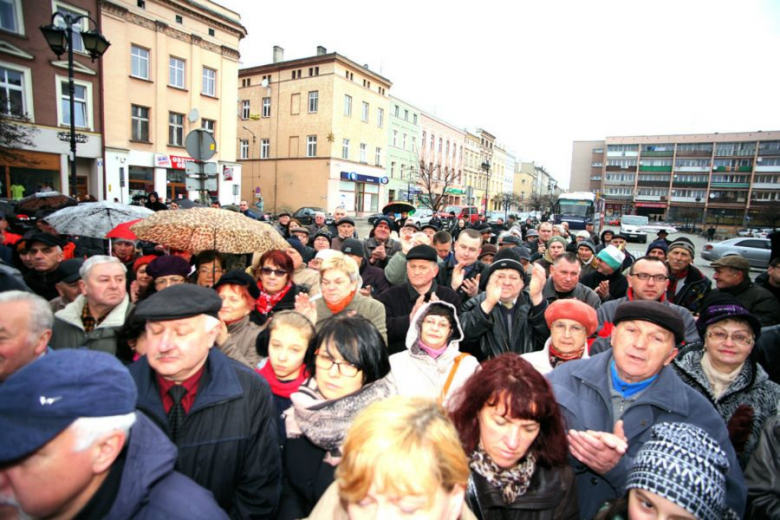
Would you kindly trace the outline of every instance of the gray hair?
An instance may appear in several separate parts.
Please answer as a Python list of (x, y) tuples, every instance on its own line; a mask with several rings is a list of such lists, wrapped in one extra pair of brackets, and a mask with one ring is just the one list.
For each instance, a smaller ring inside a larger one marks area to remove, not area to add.
[(28, 342), (32, 343), (36, 341), (38, 337), (46, 331), (52, 329), (54, 320), (53, 314), (50, 305), (46, 300), (39, 296), (34, 294), (15, 290), (0, 293), (0, 304), (5, 303), (27, 303), (29, 307), (29, 312), (27, 315), (29, 334)]
[(324, 218), (326, 216), (324, 212), (318, 211), (316, 211), (315, 214), (315, 219), (316, 217), (320, 217)]
[(118, 258), (104, 255), (96, 255), (89, 258), (84, 262), (79, 271), (82, 280), (88, 278), (91, 269), (96, 266), (102, 264), (114, 263), (122, 267), (123, 273), (128, 272), (125, 266)]
[(116, 431), (120, 431), (125, 434), (125, 444), (129, 437), (130, 430), (136, 421), (136, 412), (132, 412), (128, 414), (103, 417), (82, 417), (78, 419), (70, 426), (73, 430), (76, 437), (76, 444), (74, 448), (74, 452), (80, 452), (89, 448), (102, 437)]

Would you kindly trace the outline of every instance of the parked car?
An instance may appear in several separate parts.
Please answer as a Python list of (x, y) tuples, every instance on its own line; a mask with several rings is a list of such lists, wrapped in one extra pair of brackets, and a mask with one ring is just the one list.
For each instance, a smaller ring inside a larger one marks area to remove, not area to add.
[(626, 236), (627, 241), (635, 241), (645, 243), (647, 242), (647, 232), (641, 229), (641, 228), (648, 225), (649, 221), (648, 217), (639, 215), (623, 215), (620, 221), (620, 233)]
[(620, 226), (621, 221), (620, 218), (613, 218), (607, 222), (608, 225), (615, 226)]
[(421, 226), (428, 224), (433, 216), (434, 211), (429, 208), (417, 208), (411, 218), (413, 221)]
[(738, 237), (715, 243), (710, 243), (706, 244), (700, 254), (701, 258), (710, 261), (714, 261), (724, 257), (736, 255), (741, 256), (748, 260), (751, 266), (756, 268), (765, 269), (769, 264), (771, 253), (771, 240), (764, 238), (748, 238)]
[(374, 224), (376, 219), (384, 216), (384, 214), (382, 213), (375, 213), (370, 215), (367, 217), (367, 221), (372, 227)]
[(456, 214), (456, 218), (461, 219), (461, 218), (467, 223), (473, 223), (480, 219), (479, 218), (480, 213), (478, 208), (475, 206), (462, 206), (454, 205), (452, 206), (448, 206), (444, 209), (446, 213), (454, 212)]
[(501, 211), (491, 211), (487, 213), (487, 218), (488, 223), (492, 224), (497, 223), (498, 218), (502, 219), (504, 222), (506, 221), (505, 212)]
[(304, 225), (311, 225), (314, 221), (315, 212), (323, 212), (326, 216), (326, 224), (331, 225), (333, 222), (333, 216), (321, 207), (301, 207), (292, 214), (292, 218)]

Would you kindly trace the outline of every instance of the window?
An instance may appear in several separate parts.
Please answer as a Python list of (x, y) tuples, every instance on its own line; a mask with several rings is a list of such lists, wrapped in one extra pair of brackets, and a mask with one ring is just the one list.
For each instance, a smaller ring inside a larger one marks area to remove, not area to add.
[(318, 91), (309, 92), (308, 111), (310, 113), (314, 113), (318, 112)]
[(207, 131), (213, 135), (215, 134), (215, 124), (216, 124), (215, 120), (206, 119), (202, 119), (201, 122), (201, 128)]
[(397, 147), (397, 140), (398, 132), (397, 130), (393, 130), (392, 142), (392, 146)]
[(216, 70), (205, 67), (203, 68), (202, 89), (202, 94), (213, 97), (216, 96)]
[[(85, 84), (76, 84), (74, 95), (74, 119), (76, 127), (85, 128), (91, 127), (89, 115), (90, 110), (89, 105), (88, 86)], [(62, 116), (61, 120), (61, 124), (66, 125), (70, 125), (71, 118), (69, 101), (70, 97), (68, 91), (68, 81), (61, 81), (60, 86), (61, 112)]]
[(400, 110), (398, 105), (395, 105), (394, 108), (394, 117), (399, 117), (399, 110)]
[(24, 26), (21, 20), (22, 12), (20, 2), (19, 0), (0, 0), (0, 29), (14, 33), (23, 34)]
[[(85, 53), (85, 49), (82, 36), (79, 32), (88, 31), (88, 23), (86, 18), (82, 18), (78, 23), (73, 26), (73, 50), (76, 52)], [(64, 5), (55, 1), (54, 6), (55, 11), (63, 14), (64, 15), (69, 15), (73, 18), (83, 15), (88, 15), (88, 12), (83, 10)], [(66, 24), (62, 17), (56, 17), (53, 23), (59, 27), (66, 28)]]
[(438, 152), (440, 153), (442, 150), (443, 139), (440, 137), (438, 141)]
[(149, 50), (133, 45), (131, 48), (131, 75), (134, 77), (146, 80), (150, 79), (149, 72)]
[(417, 125), (417, 116), (418, 118), (417, 114), (413, 114), (413, 124), (416, 125)]
[(395, 168), (396, 163), (395, 162), (391, 162), (390, 173), (390, 177), (393, 178), (394, 178)]
[(412, 139), (412, 151), (416, 151), (416, 137), (413, 136)]
[(307, 136), (307, 157), (317, 157), (317, 135), (313, 136)]
[(404, 120), (407, 121), (409, 120), (409, 111), (405, 109), (404, 112)]
[(368, 123), (369, 119), (369, 105), (367, 102), (363, 102), (362, 105), (362, 118), (361, 118), (363, 122)]
[(381, 147), (376, 147), (375, 154), (375, 165), (380, 166), (381, 166), (381, 154), (382, 150)]
[(240, 142), (240, 159), (248, 159), (249, 157), (249, 141), (247, 140), (243, 140), (243, 138)]
[(174, 57), (169, 57), (169, 84), (170, 86), (183, 89), (185, 85), (184, 81), (185, 69), (185, 63), (184, 61)]
[(265, 118), (269, 118), (271, 115), (271, 98), (269, 97), (264, 97), (262, 101), (262, 117)]
[(377, 111), (377, 126), (381, 128), (383, 125), (384, 111), (382, 108), (378, 108)]
[(348, 95), (345, 95), (344, 104), (344, 115), (350, 117), (351, 117), (352, 111), (352, 97)]
[(366, 163), (367, 161), (366, 156), (367, 150), (367, 146), (365, 143), (361, 143), (360, 146), (360, 162), (362, 163)]
[(175, 20), (177, 24), (183, 24), (183, 17), (180, 15), (175, 15)]
[(140, 141), (149, 142), (149, 108), (135, 105), (131, 105), (131, 110), (132, 130), (131, 134), (134, 141)]
[(261, 139), (260, 154), (260, 158), (262, 159), (266, 159), (270, 157), (270, 140), (268, 139)]
[(250, 118), (250, 100), (242, 100), (241, 117), (241, 119), (246, 120)]
[(8, 68), (4, 66), (0, 66), (0, 113), (19, 116), (23, 115), (27, 112), (26, 109), (25, 74), (21, 71)]
[(407, 134), (405, 133), (403, 134), (402, 143), (402, 149), (406, 150), (407, 146)]
[(179, 113), (169, 112), (169, 134), (168, 145), (181, 146), (183, 145), (184, 124), (184, 115)]
[(215, 37), (215, 29), (211, 28), (209, 28), (208, 31), (209, 36)]
[(349, 158), (349, 154), (350, 140), (348, 139), (343, 139), (342, 148), (342, 158), (348, 160)]

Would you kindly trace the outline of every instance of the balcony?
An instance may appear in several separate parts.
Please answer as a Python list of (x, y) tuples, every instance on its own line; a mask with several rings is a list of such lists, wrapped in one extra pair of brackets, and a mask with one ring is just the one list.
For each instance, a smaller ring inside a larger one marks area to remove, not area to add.
[(611, 180), (605, 180), (604, 182), (605, 186), (634, 186), (635, 183), (634, 180), (623, 180), (619, 181)]
[(659, 166), (649, 165), (639, 165), (639, 172), (672, 172), (672, 165), (663, 165)]
[(712, 157), (712, 149), (706, 150), (680, 150), (678, 147), (677, 153), (677, 157)]
[(707, 173), (711, 170), (709, 164), (704, 166), (685, 166), (675, 167), (674, 170), (676, 172), (692, 172)]
[(660, 181), (656, 181), (638, 180), (638, 186), (643, 187), (660, 187), (667, 188), (669, 185), (669, 180)]
[(753, 185), (753, 189), (755, 190), (759, 189), (776, 190), (780, 190), (780, 183), (754, 183)]
[(666, 151), (642, 151), (641, 154), (642, 157), (672, 157), (674, 154), (673, 150), (668, 150)]
[(749, 157), (755, 155), (755, 148), (751, 148), (749, 149), (734, 149), (720, 150), (716, 149), (715, 156), (718, 157), (725, 157), (734, 156), (743, 157), (747, 156)]
[(636, 169), (636, 165), (630, 166), (623, 166), (607, 165), (606, 167), (606, 171), (635, 171)]
[(605, 193), (603, 197), (607, 200), (628, 200), (633, 199), (633, 195), (631, 194), (623, 195), (622, 193), (621, 195)]
[(759, 162), (758, 164), (755, 168), (755, 172), (780, 172), (780, 165), (762, 165), (761, 166)]
[(759, 148), (759, 156), (780, 156), (780, 148), (760, 147)]
[(637, 157), (638, 155), (638, 151), (607, 151), (607, 157)]
[(750, 182), (740, 183), (726, 183), (712, 182), (710, 186), (712, 190), (713, 189), (746, 189), (750, 187)]
[(676, 181), (676, 179), (673, 183), (673, 188), (702, 188), (706, 187), (708, 183), (706, 180), (702, 181), (686, 182), (688, 181)]
[[(637, 201), (647, 201), (660, 202), (662, 198), (662, 196), (656, 195), (637, 195), (636, 198)], [(666, 200), (666, 196), (663, 196), (664, 201)]]
[(731, 207), (735, 206), (744, 207), (747, 202), (746, 198), (739, 199), (733, 198), (719, 198), (710, 200), (707, 207)]
[[(672, 196), (670, 200), (672, 202), (687, 203), (691, 203), (696, 204), (697, 202), (696, 197), (688, 197)], [(703, 199), (699, 196), (699, 203), (703, 203)]]
[(712, 172), (752, 172), (753, 169), (752, 166), (714, 166)]

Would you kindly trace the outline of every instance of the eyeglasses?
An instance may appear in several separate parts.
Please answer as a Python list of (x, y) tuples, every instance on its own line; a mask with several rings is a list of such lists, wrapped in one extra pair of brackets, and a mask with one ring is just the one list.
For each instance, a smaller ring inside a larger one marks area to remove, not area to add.
[(573, 324), (568, 326), (566, 324), (559, 322), (555, 322), (552, 326), (553, 330), (561, 334), (565, 334), (567, 330), (571, 334), (583, 334), (586, 332), (586, 328), (582, 326), (577, 324)]
[(201, 274), (209, 274), (211, 273), (220, 274), (224, 272), (222, 268), (218, 268), (202, 267), (197, 271)]
[(724, 331), (711, 331), (706, 333), (707, 337), (712, 340), (719, 343), (725, 342), (730, 337), (735, 344), (743, 346), (751, 346), (754, 342), (753, 338), (746, 334), (740, 333), (736, 333), (730, 336), (729, 334)]
[(656, 282), (661, 283), (667, 280), (669, 278), (665, 275), (652, 275), (648, 273), (633, 273), (632, 275), (642, 281), (647, 281), (651, 279)]
[(422, 322), (423, 325), (431, 327), (436, 327), (444, 329), (449, 329), (450, 325), (449, 321), (445, 318), (445, 319), (438, 320), (431, 317), (426, 317)]
[(262, 267), (260, 270), (261, 273), (266, 275), (270, 275), (272, 274), (276, 276), (281, 277), (288, 275), (287, 271), (279, 269), (275, 269), (268, 267)]
[(173, 277), (163, 277), (155, 279), (154, 282), (155, 287), (158, 288), (170, 286), (179, 284), (183, 284), (187, 281), (184, 277), (178, 276)]
[(345, 361), (335, 361), (333, 358), (326, 354), (320, 355), (319, 350), (315, 352), (315, 364), (317, 368), (327, 371), (329, 371), (335, 364), (339, 373), (343, 376), (352, 378), (356, 376), (360, 370), (357, 366)]

